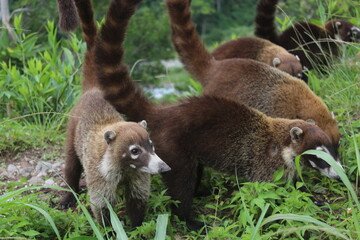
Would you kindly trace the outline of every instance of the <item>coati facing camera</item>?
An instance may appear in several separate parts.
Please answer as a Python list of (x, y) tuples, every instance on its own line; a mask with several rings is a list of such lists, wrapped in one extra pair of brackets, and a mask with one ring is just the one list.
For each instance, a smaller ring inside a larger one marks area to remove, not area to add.
[(267, 40), (255, 37), (243, 37), (232, 40), (218, 46), (211, 54), (215, 57), (216, 60), (221, 60), (231, 58), (246, 58), (256, 60), (277, 68), (282, 71), (286, 72), (295, 77), (300, 78), (302, 77), (302, 66), (298, 57), (293, 55), (288, 52), (283, 48)]
[[(94, 52), (94, 62), (98, 83), (102, 90), (105, 98), (120, 112), (125, 113), (131, 122), (146, 118), (159, 155), (171, 168), (171, 173), (161, 174), (168, 188), (168, 192), (174, 200), (180, 200), (180, 204), (174, 210), (181, 220), (185, 220), (190, 229), (199, 229), (203, 224), (192, 219), (191, 208), (194, 191), (198, 180), (197, 168), (200, 164), (228, 174), (236, 173), (250, 181), (272, 181), (272, 176), (275, 170), (284, 166), (287, 178), (293, 177), (295, 173), (293, 158), (304, 151), (321, 147), (335, 157), (335, 151), (328, 136), (317, 126), (302, 120), (292, 120), (268, 117), (262, 113), (243, 104), (222, 98), (210, 96), (194, 97), (170, 105), (158, 106), (150, 102), (137, 87), (129, 75), (127, 67), (122, 61), (123, 51), (122, 47), (127, 23), (139, 1), (127, 0), (112, 0), (104, 23), (96, 41)], [(170, 11), (182, 11), (188, 7), (188, 1), (167, 1)], [(328, 177), (339, 178), (330, 166), (322, 166)], [(311, 159), (312, 163), (308, 162), (306, 155), (302, 161), (318, 166), (320, 159)]]
[[(299, 22), (290, 27), (281, 34), (277, 34), (275, 23), (275, 18), (276, 6), (279, 0), (260, 0), (257, 7), (257, 14), (255, 20), (256, 24), (255, 35), (262, 38), (267, 39), (274, 43), (283, 47), (291, 53), (300, 57), (301, 64), (308, 69), (318, 68), (320, 71), (322, 65), (328, 65), (333, 56), (339, 56), (339, 48), (337, 40), (349, 42), (355, 41), (360, 42), (360, 29), (349, 22), (344, 20), (330, 20), (322, 27), (306, 22)], [(307, 77), (303, 78), (307, 83)]]
[[(195, 26), (191, 20), (191, 14), (185, 0), (182, 2), (179, 0), (177, 5), (172, 4), (169, 12), (172, 31), (172, 41), (177, 52), (186, 69), (204, 86), (204, 94), (209, 95), (228, 98), (240, 103), (244, 103), (259, 110), (269, 116), (293, 119), (314, 120), (316, 124), (328, 134), (332, 142), (334, 149), (338, 148), (339, 141), (340, 137), (338, 127), (335, 121), (325, 105), (310, 89), (304, 82), (291, 76), (259, 62), (248, 59), (241, 59), (237, 58), (221, 60), (216, 60), (208, 53), (196, 31)], [(175, 8), (178, 4), (179, 8)]]
[[(154, 174), (169, 171), (170, 167), (156, 155), (148, 133), (145, 129), (146, 125), (145, 120), (139, 123), (125, 122), (121, 115), (103, 98), (102, 93), (96, 86), (90, 87), (91, 83), (87, 83), (82, 96), (71, 112), (68, 124), (67, 135), (65, 167), (64, 172), (66, 182), (75, 192), (79, 192), (79, 180), (83, 167), (85, 174), (85, 178), (91, 203), (91, 208), (97, 220), (102, 223), (102, 214), (108, 224), (109, 214), (104, 197), (113, 205), (118, 202), (118, 195), (117, 191), (120, 186), (125, 186), (126, 210), (133, 226), (141, 225), (150, 191), (150, 174)], [(68, 192), (62, 200), (61, 205), (65, 207), (74, 205), (76, 200), (72, 193)], [(84, 67), (92, 67), (91, 56), (92, 47), (88, 46), (87, 56), (84, 63)], [(88, 81), (87, 71), (82, 82)], [(84, 8), (79, 8), (81, 12)]]

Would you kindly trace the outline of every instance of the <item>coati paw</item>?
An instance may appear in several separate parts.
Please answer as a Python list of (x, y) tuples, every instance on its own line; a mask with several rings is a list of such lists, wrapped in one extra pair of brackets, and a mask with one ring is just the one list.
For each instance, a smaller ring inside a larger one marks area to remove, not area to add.
[(76, 199), (73, 194), (74, 193), (68, 192), (63, 198), (60, 203), (60, 207), (61, 209), (65, 209), (73, 207), (76, 205)]
[(189, 230), (194, 231), (200, 231), (198, 230), (203, 229), (201, 233), (204, 234), (206, 234), (206, 227), (207, 225), (203, 222), (198, 221), (194, 220), (186, 220), (187, 228), (188, 226)]

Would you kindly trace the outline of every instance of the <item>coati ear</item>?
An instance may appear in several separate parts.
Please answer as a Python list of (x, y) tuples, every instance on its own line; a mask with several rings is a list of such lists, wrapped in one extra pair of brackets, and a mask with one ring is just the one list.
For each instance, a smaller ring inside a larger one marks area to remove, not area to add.
[(336, 20), (335, 25), (338, 29), (341, 25), (341, 22), (337, 21)]
[(316, 125), (316, 122), (312, 119), (308, 119), (305, 121), (314, 125)]
[(147, 124), (146, 120), (142, 120), (142, 121), (138, 123), (145, 129), (147, 129)]
[(276, 57), (276, 58), (273, 59), (273, 67), (276, 67), (280, 65), (281, 61), (281, 59)]
[(296, 58), (299, 62), (300, 60), (300, 59), (298, 55), (295, 55)]
[(107, 130), (104, 134), (104, 138), (107, 143), (108, 144), (109, 144), (113, 141), (116, 136), (116, 132), (112, 130)]
[(297, 127), (292, 127), (294, 128), (291, 128), (290, 132), (291, 140), (295, 143), (301, 141), (303, 137), (303, 130), (301, 128)]

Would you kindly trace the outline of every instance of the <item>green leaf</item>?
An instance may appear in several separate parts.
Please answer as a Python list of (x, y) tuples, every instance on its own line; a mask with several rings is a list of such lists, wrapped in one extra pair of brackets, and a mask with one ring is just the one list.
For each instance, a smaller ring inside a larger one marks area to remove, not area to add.
[(162, 215), (158, 215), (156, 229), (155, 240), (164, 240), (166, 236), (166, 232), (168, 220), (168, 214), (160, 214)]
[(34, 230), (30, 230), (28, 231), (22, 232), (22, 234), (27, 236), (32, 237), (39, 235), (40, 233)]

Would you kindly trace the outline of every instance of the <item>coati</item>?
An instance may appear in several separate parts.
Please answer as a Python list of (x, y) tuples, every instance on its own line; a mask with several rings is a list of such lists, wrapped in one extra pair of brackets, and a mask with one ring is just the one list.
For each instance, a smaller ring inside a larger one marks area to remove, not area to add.
[(62, 31), (73, 31), (78, 25), (78, 17), (75, 6), (74, 0), (57, 0), (57, 4), (59, 15), (59, 26)]
[[(257, 14), (255, 20), (256, 25), (255, 32), (256, 36), (269, 40), (274, 43), (283, 47), (291, 53), (299, 57), (303, 66), (310, 70), (311, 69), (316, 68), (320, 70), (322, 65), (329, 65), (332, 56), (339, 56), (339, 41), (336, 40), (349, 42), (360, 41), (360, 29), (349, 22), (344, 20), (330, 20), (322, 27), (306, 22), (299, 22), (290, 27), (280, 34), (277, 34), (275, 23), (275, 18), (276, 6), (279, 0), (260, 0), (257, 7)], [(305, 76), (303, 81), (307, 82), (307, 77)]]
[[(146, 122), (142, 121), (139, 123), (125, 122), (121, 115), (103, 98), (102, 93), (96, 86), (88, 82), (80, 99), (71, 112), (68, 124), (67, 133), (66, 154), (64, 174), (66, 182), (75, 192), (79, 192), (79, 181), (82, 170), (84, 170), (92, 211), (97, 220), (101, 223), (104, 215), (105, 223), (109, 223), (109, 214), (104, 197), (113, 205), (118, 202), (118, 195), (117, 191), (121, 186), (125, 186), (126, 211), (131, 221), (132, 226), (138, 226), (142, 223), (148, 198), (150, 193), (150, 174), (154, 174), (169, 171), (170, 167), (155, 154), (153, 145), (146, 130)], [(68, 192), (61, 201), (62, 208), (74, 205), (76, 200), (72, 193)], [(87, 41), (88, 48), (83, 67), (92, 67), (92, 49), (91, 41)], [(91, 1), (78, 1), (79, 12), (89, 10), (84, 7), (87, 3), (91, 10)], [(87, 83), (89, 71), (85, 71), (83, 81)], [(91, 26), (81, 18), (83, 22), (90, 28), (96, 25)], [(91, 82), (95, 76), (90, 76)]]
[(190, 10), (186, 0), (183, 1), (179, 0), (174, 4), (170, 4), (169, 11), (172, 33), (172, 41), (177, 52), (181, 60), (188, 72), (204, 86), (203, 90), (204, 94), (221, 97), (225, 97), (240, 103), (244, 103), (259, 110), (269, 116), (293, 119), (314, 120), (316, 124), (328, 134), (332, 142), (334, 149), (338, 148), (339, 141), (340, 137), (338, 127), (335, 121), (325, 105), (310, 89), (304, 82), (300, 80), (262, 63), (248, 59), (241, 59), (237, 58), (221, 60), (216, 60), (206, 50), (201, 40), (196, 32), (195, 25), (192, 23)]
[[(292, 120), (277, 118), (271, 118), (256, 110), (245, 105), (222, 97), (208, 96), (192, 97), (182, 101), (169, 105), (158, 106), (150, 102), (137, 87), (129, 75), (128, 67), (122, 61), (124, 51), (122, 45), (128, 21), (132, 14), (139, 0), (112, 0), (104, 22), (95, 42), (94, 57), (94, 65), (98, 83), (103, 92), (104, 98), (110, 102), (119, 112), (126, 114), (129, 120), (134, 121), (146, 119), (159, 155), (171, 167), (171, 172), (162, 174), (169, 193), (174, 200), (180, 200), (180, 204), (173, 211), (192, 229), (199, 229), (203, 224), (194, 220), (191, 214), (191, 207), (195, 187), (198, 180), (197, 171), (199, 165), (203, 165), (225, 173), (241, 176), (250, 181), (272, 181), (272, 176), (275, 170), (284, 166), (287, 178), (291, 178), (295, 175), (294, 157), (305, 150), (321, 148), (335, 157), (336, 154), (330, 139), (317, 125), (301, 120)], [(339, 178), (333, 170), (318, 159), (305, 157), (301, 160), (308, 164), (313, 164), (322, 169), (329, 177)], [(188, 1), (167, 1), (170, 11), (177, 12), (188, 8)]]
[(293, 55), (288, 52), (283, 48), (267, 40), (255, 37), (243, 37), (237, 39), (226, 42), (217, 47), (211, 54), (215, 57), (216, 60), (221, 60), (231, 58), (247, 58), (259, 61), (269, 65), (287, 73), (298, 78), (302, 78), (302, 66), (298, 57)]

